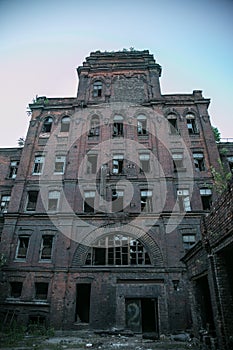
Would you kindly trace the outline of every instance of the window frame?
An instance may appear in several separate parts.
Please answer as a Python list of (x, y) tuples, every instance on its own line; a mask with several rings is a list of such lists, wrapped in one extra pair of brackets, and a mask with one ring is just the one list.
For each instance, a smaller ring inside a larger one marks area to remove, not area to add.
[[(56, 155), (55, 159), (54, 170), (54, 174), (60, 174), (60, 175), (65, 173), (66, 160), (66, 156), (62, 155)], [(57, 171), (57, 166), (59, 170), (59, 166), (61, 167), (61, 171)], [(60, 157), (60, 162), (59, 160)]]
[(49, 116), (48, 116), (44, 119), (43, 124), (41, 129), (41, 133), (51, 133), (53, 122), (53, 118)]
[[(54, 234), (42, 234), (41, 241), (40, 249), (39, 258), (40, 261), (51, 262), (53, 254), (54, 244)], [(51, 244), (46, 246), (45, 243), (46, 243), (45, 240), (47, 239), (51, 241)], [(49, 254), (43, 254), (43, 250), (45, 250), (46, 248), (49, 252)]]
[[(89, 213), (94, 213), (95, 211), (95, 198), (96, 196), (95, 191), (90, 190), (88, 191), (84, 191), (83, 209), (83, 212), (88, 214)], [(88, 201), (87, 198), (90, 198)]]
[(142, 136), (147, 136), (148, 134), (148, 126), (147, 117), (144, 115), (141, 115), (137, 116), (137, 134), (139, 137)]
[(61, 194), (59, 190), (50, 190), (48, 194), (48, 208), (47, 206), (48, 211), (57, 211), (59, 207), (60, 200), (60, 196)]
[(153, 211), (153, 191), (151, 190), (142, 189), (140, 190), (140, 194), (141, 212), (149, 213), (152, 213)]
[(206, 169), (205, 165), (204, 156), (203, 152), (199, 151), (201, 152), (193, 152), (193, 158), (194, 162), (195, 170), (200, 171), (205, 171)]
[(179, 206), (180, 211), (183, 212), (190, 212), (192, 211), (191, 207), (190, 194), (189, 189), (178, 189), (177, 192), (177, 198)]
[[(29, 249), (30, 239), (30, 235), (26, 234), (20, 234), (18, 237), (17, 247), (16, 250), (15, 259), (20, 260), (26, 260), (27, 258), (28, 253)], [(23, 239), (27, 239), (27, 246), (25, 247), (20, 247), (21, 243), (23, 243)], [(22, 249), (25, 249), (25, 254), (20, 253), (21, 248)]]
[(188, 130), (189, 135), (194, 135), (199, 133), (196, 119), (194, 114), (190, 113), (186, 114), (186, 122)]
[[(37, 203), (39, 194), (39, 190), (28, 190), (27, 193), (27, 200), (25, 210), (29, 212), (35, 212), (36, 210)], [(36, 193), (36, 200), (34, 201), (30, 201), (30, 194), (31, 196), (35, 195)], [(29, 207), (29, 203), (34, 204), (33, 206)]]
[(18, 160), (13, 160), (10, 162), (9, 177), (11, 179), (15, 179), (17, 175), (19, 165), (20, 161)]
[(11, 195), (9, 194), (2, 194), (1, 197), (0, 208), (0, 212), (3, 213), (7, 213), (8, 211), (9, 206), (11, 198)]
[(96, 80), (93, 84), (92, 96), (95, 98), (99, 98), (102, 97), (103, 93), (103, 84), (101, 80)]
[(45, 158), (44, 156), (36, 155), (34, 159), (33, 169), (32, 171), (32, 175), (41, 175), (43, 173)]
[(64, 132), (68, 133), (70, 128), (70, 124), (71, 120), (69, 116), (64, 116), (64, 118), (63, 116), (61, 120), (60, 131), (62, 133), (66, 133)]

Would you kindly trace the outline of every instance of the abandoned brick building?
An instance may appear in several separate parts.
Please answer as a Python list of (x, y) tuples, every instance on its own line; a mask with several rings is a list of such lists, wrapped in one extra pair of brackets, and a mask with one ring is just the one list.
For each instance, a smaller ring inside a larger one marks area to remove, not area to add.
[(201, 237), (200, 225), (201, 217), (208, 212), (215, 195), (210, 167), (218, 168), (219, 152), (212, 132), (208, 110), (210, 100), (203, 97), (201, 91), (195, 90), (190, 94), (162, 94), (160, 88), (161, 68), (148, 51), (97, 52), (92, 53), (77, 70), (79, 78), (77, 97), (65, 98), (37, 97), (30, 106), (31, 118), (24, 147), (20, 149), (1, 149), (0, 181), (1, 209), (1, 253), (4, 261), (1, 270), (1, 315), (3, 322), (10, 322), (14, 319), (22, 323), (39, 322), (48, 324), (58, 329), (79, 329), (85, 327), (95, 329), (107, 329), (113, 327), (141, 332), (169, 333), (179, 329), (183, 330), (192, 326), (186, 267), (181, 258)]

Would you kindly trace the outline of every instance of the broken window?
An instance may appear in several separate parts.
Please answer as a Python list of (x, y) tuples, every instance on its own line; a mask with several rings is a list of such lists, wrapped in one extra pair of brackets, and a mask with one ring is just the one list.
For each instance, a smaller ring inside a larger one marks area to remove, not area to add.
[(42, 282), (36, 282), (35, 285), (35, 299), (43, 300), (47, 300), (48, 288), (48, 283)]
[(87, 257), (86, 265), (149, 265), (151, 264), (149, 256), (143, 244), (138, 240), (131, 237), (120, 235), (122, 234), (115, 234), (117, 235), (108, 236), (97, 241), (94, 247), (92, 247)]
[(8, 210), (9, 205), (11, 197), (10, 195), (4, 195), (1, 197), (1, 201), (0, 208), (1, 212), (6, 213)]
[(189, 194), (189, 190), (184, 189), (182, 190), (177, 190), (177, 197), (180, 211), (191, 211), (190, 201)]
[(193, 153), (193, 154), (195, 169), (199, 171), (204, 171), (205, 169), (204, 157), (203, 153), (199, 152), (201, 153)]
[(18, 242), (16, 254), (16, 258), (19, 259), (26, 259), (29, 243), (30, 236), (19, 236), (18, 238)]
[(145, 190), (141, 190), (141, 211), (149, 212), (153, 212), (152, 197), (152, 191)]
[(184, 249), (187, 250), (191, 248), (195, 243), (196, 242), (196, 238), (195, 234), (186, 234), (182, 236), (183, 244)]
[(42, 174), (43, 170), (44, 161), (44, 157), (42, 156), (35, 156), (34, 165), (32, 174), (34, 174), (38, 175)]
[(102, 82), (100, 81), (96, 81), (95, 83), (94, 81), (93, 88), (93, 97), (101, 97), (102, 95)]
[(98, 116), (93, 116), (91, 120), (89, 133), (88, 136), (89, 138), (93, 138), (94, 137), (98, 138), (100, 134), (100, 121)]
[(97, 155), (91, 154), (90, 153), (87, 157), (87, 174), (96, 174), (97, 168)]
[(121, 191), (114, 189), (112, 191), (112, 212), (122, 212), (124, 207), (123, 208), (123, 203), (124, 191)]
[(36, 209), (36, 207), (38, 196), (39, 191), (28, 191), (27, 205), (26, 208), (27, 211), (35, 211)]
[(54, 211), (58, 209), (58, 207), (60, 196), (60, 192), (58, 191), (50, 191), (48, 197), (48, 210)]
[(85, 197), (84, 204), (84, 209), (83, 207), (84, 212), (89, 213), (93, 213), (94, 211), (95, 192), (96, 191), (85, 191), (84, 196)]
[(117, 154), (119, 155), (115, 155), (113, 156), (112, 165), (112, 173), (115, 174), (121, 174), (123, 173), (123, 169), (124, 157), (122, 154)]
[(113, 130), (113, 135), (111, 136), (115, 137), (119, 137), (123, 136), (123, 117), (121, 116), (116, 116), (114, 117)]
[(201, 198), (202, 202), (203, 210), (210, 210), (212, 203), (212, 193), (211, 189), (207, 188), (201, 188), (200, 191)]
[(177, 122), (177, 118), (175, 114), (169, 114), (167, 117), (168, 122), (170, 127), (170, 133), (174, 135), (174, 134), (178, 134)]
[(187, 114), (186, 117), (187, 126), (189, 134), (193, 134), (198, 133), (198, 131), (194, 115), (192, 114)]
[(145, 172), (149, 172), (150, 170), (150, 155), (148, 154), (141, 154), (139, 155), (140, 165), (140, 171)]
[(53, 120), (51, 117), (46, 117), (48, 118), (45, 118), (42, 128), (41, 132), (46, 133), (50, 133), (51, 131)]
[(137, 134), (140, 135), (147, 135), (147, 120), (146, 116), (142, 115), (141, 115), (137, 117)]
[(10, 296), (14, 298), (20, 298), (22, 292), (22, 288), (23, 284), (22, 282), (10, 282)]
[(55, 162), (55, 166), (54, 173), (59, 174), (64, 174), (65, 169), (65, 165), (66, 157), (64, 156), (56, 156)]
[(10, 166), (9, 178), (15, 179), (14, 178), (16, 177), (18, 169), (19, 163), (19, 161), (11, 161)]
[(70, 117), (66, 116), (62, 118), (61, 121), (61, 127), (60, 132), (69, 132), (70, 124)]
[(184, 168), (183, 163), (183, 154), (181, 153), (173, 153), (172, 155), (174, 170), (174, 172), (180, 171), (178, 170)]
[(52, 235), (43, 235), (42, 238), (42, 240), (40, 254), (40, 259), (43, 260), (51, 260), (52, 254), (53, 242), (54, 236)]

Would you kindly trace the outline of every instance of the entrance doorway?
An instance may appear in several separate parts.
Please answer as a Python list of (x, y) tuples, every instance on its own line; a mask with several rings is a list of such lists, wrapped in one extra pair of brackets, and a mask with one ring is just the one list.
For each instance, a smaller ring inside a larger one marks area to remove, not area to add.
[(127, 328), (135, 332), (139, 333), (154, 332), (158, 333), (158, 306), (157, 299), (147, 298), (142, 298), (128, 299), (128, 297), (125, 301), (126, 309), (126, 324)]
[(91, 284), (89, 283), (85, 284), (77, 284), (76, 287), (76, 321), (78, 322), (89, 323), (90, 303)]

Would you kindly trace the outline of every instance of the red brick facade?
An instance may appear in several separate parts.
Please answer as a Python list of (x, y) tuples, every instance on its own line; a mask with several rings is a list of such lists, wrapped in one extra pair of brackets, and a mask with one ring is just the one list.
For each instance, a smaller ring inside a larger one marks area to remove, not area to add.
[(39, 97), (30, 106), (31, 120), (15, 180), (5, 179), (4, 167), (0, 170), (2, 186), (11, 186), (11, 196), (8, 208), (3, 214), (4, 225), (2, 229), (1, 250), (6, 260), (1, 272), (1, 306), (3, 323), (13, 318), (24, 323), (39, 321), (61, 329), (78, 329), (85, 326), (95, 329), (122, 328), (137, 332), (154, 331), (160, 334), (191, 327), (190, 309), (185, 265), (180, 260), (185, 253), (200, 237), (200, 220), (203, 214), (209, 211), (210, 202), (214, 195), (210, 166), (218, 167), (218, 152), (212, 131), (208, 113), (209, 99), (205, 99), (200, 90), (189, 94), (161, 95), (159, 79), (162, 70), (148, 51), (108, 53), (96, 52), (91, 54), (78, 70), (79, 82), (77, 97), (67, 98), (53, 98)]

